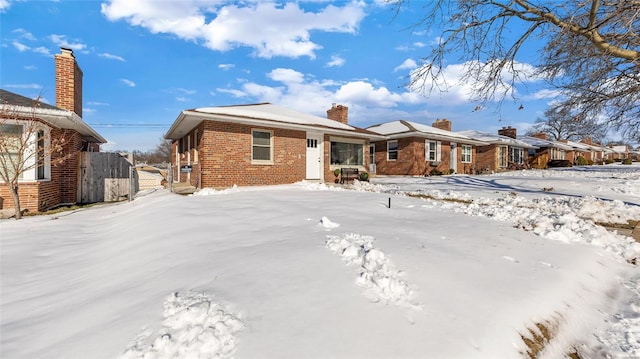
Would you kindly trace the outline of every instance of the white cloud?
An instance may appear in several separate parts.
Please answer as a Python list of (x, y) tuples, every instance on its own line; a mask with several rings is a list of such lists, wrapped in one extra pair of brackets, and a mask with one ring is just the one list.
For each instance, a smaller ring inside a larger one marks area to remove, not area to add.
[(5, 12), (9, 9), (10, 5), (9, 1), (7, 0), (0, 0), (0, 13), (4, 13)]
[[(268, 79), (280, 83), (275, 86), (269, 86), (252, 82), (246, 82), (242, 84), (240, 89), (216, 89), (217, 92), (229, 94), (239, 98), (249, 98), (251, 102), (268, 102), (324, 117), (331, 103), (339, 103), (349, 106), (350, 119), (357, 118), (358, 114), (384, 113), (385, 118), (392, 118), (393, 114), (398, 117), (398, 112), (393, 112), (388, 110), (401, 104), (415, 104), (424, 103), (425, 99), (417, 94), (404, 91), (395, 93), (383, 86), (377, 86), (368, 81), (361, 80), (339, 83), (333, 80), (319, 80), (301, 73), (292, 69), (279, 68), (273, 70), (267, 74)], [(371, 119), (361, 115), (360, 120)]]
[(417, 63), (412, 59), (408, 58), (410, 59), (407, 59), (400, 65), (395, 68), (394, 68), (393, 72), (395, 72), (403, 70), (412, 70), (418, 67)]
[(331, 55), (331, 61), (328, 62), (326, 66), (329, 67), (340, 67), (344, 65), (346, 61), (345, 59), (337, 55), (333, 55), (332, 57)]
[(51, 34), (49, 37), (52, 42), (58, 46), (68, 48), (74, 50), (81, 50), (85, 49), (88, 45), (80, 43), (77, 39), (72, 41), (66, 39), (68, 38), (64, 35)]
[(186, 102), (190, 101), (185, 97), (181, 96), (177, 97), (176, 96), (176, 100), (180, 102)]
[(30, 48), (30, 47), (21, 43), (17, 41), (13, 41), (12, 44), (19, 52), (23, 52), (31, 49)]
[(415, 42), (413, 45), (418, 48), (421, 48), (426, 46), (426, 44), (422, 42)]
[(85, 107), (81, 110), (83, 110), (83, 114), (92, 114), (96, 112), (96, 110), (92, 108), (89, 108)]
[(526, 96), (522, 99), (529, 100), (552, 99), (555, 99), (562, 95), (560, 90), (550, 89), (543, 89), (538, 91), (531, 95)]
[(121, 83), (122, 82), (126, 85), (130, 87), (135, 87), (136, 85), (133, 81), (126, 79), (121, 79)]
[(38, 68), (34, 65), (26, 65), (22, 67), (26, 70), (34, 70)]
[(235, 65), (233, 64), (219, 64), (218, 67), (219, 68), (222, 70), (227, 71), (235, 67)]
[(177, 88), (176, 90), (179, 92), (189, 95), (193, 95), (194, 94), (198, 92), (196, 90), (192, 90), (183, 88)]
[(47, 48), (43, 47), (37, 47), (32, 49), (33, 52), (48, 56), (52, 56), (51, 52)]
[(99, 54), (98, 56), (109, 59), (116, 60), (123, 62), (125, 62), (125, 60), (123, 57), (115, 55), (108, 53), (101, 53), (103, 54)]
[(96, 101), (88, 101), (87, 104), (93, 106), (109, 106), (109, 104), (107, 103)]
[(14, 30), (11, 32), (19, 35), (19, 38), (24, 39), (30, 41), (35, 41), (36, 39), (34, 35), (24, 29), (20, 28)]
[(24, 89), (35, 89), (39, 90), (43, 88), (43, 86), (38, 84), (6, 84), (2, 86), (9, 88)]
[(315, 59), (315, 52), (322, 47), (311, 40), (311, 33), (317, 31), (332, 32), (355, 33), (364, 15), (363, 4), (354, 1), (339, 7), (330, 4), (316, 12), (307, 11), (301, 8), (299, 3), (248, 2), (244, 3), (221, 2), (217, 0), (192, 0), (176, 2), (160, 2), (152, 0), (141, 0), (133, 2), (129, 0), (109, 0), (101, 5), (101, 10), (104, 16), (111, 21), (125, 20), (131, 25), (143, 27), (153, 33), (165, 33), (172, 34), (182, 39), (197, 42), (213, 50), (224, 51), (243, 46), (253, 48), (256, 56), (266, 58), (277, 56), (291, 57), (295, 58), (305, 56)]

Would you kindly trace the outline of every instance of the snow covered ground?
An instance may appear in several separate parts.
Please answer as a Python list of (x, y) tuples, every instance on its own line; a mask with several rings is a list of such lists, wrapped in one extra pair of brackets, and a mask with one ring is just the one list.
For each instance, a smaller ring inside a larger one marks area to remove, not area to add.
[(380, 177), (342, 189), (309, 183), (267, 187), (235, 188), (222, 191), (203, 190), (188, 198), (160, 190), (140, 194), (134, 201), (66, 213), (0, 222), (0, 358), (209, 358), (213, 357), (332, 358), (514, 358), (528, 350), (521, 336), (530, 337), (538, 322), (552, 329), (553, 337), (541, 357), (557, 358), (576, 350), (584, 357), (640, 358), (640, 269), (629, 263), (640, 256), (640, 245), (632, 239), (604, 229), (595, 222), (618, 223), (640, 219), (640, 166), (611, 165), (557, 170), (515, 172), (486, 176)]

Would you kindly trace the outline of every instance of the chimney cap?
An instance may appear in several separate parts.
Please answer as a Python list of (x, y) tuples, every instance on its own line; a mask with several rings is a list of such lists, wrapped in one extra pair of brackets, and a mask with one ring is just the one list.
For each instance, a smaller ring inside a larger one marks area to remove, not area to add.
[(73, 50), (71, 48), (61, 47), (60, 49), (62, 54), (74, 56), (73, 54)]

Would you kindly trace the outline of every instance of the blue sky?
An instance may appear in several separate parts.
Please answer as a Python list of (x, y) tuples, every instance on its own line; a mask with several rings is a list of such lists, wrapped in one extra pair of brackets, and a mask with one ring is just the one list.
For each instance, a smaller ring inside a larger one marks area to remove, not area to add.
[[(413, 1), (397, 16), (393, 8), (381, 2), (314, 1), (289, 3), (258, 1), (190, 0), (22, 1), (0, 0), (0, 88), (30, 97), (42, 96), (47, 103), (55, 103), (54, 55), (62, 47), (72, 48), (83, 73), (83, 119), (109, 141), (102, 150), (148, 150), (154, 148), (182, 110), (200, 107), (268, 102), (324, 117), (332, 102), (349, 106), (349, 124), (360, 127), (401, 119), (430, 124), (438, 118), (451, 119), (454, 131), (473, 129), (495, 133), (503, 126), (514, 126), (522, 134), (543, 113), (554, 93), (545, 89), (542, 82), (533, 80), (516, 90), (520, 99), (503, 103), (498, 112), (490, 106), (474, 112), (467, 85), (458, 82), (461, 66), (453, 55), (445, 70), (446, 81), (453, 86), (445, 93), (420, 94), (407, 88), (411, 74), (437, 41), (439, 33), (414, 26), (424, 14), (423, 2)], [(526, 61), (536, 61), (535, 53), (524, 53)]]

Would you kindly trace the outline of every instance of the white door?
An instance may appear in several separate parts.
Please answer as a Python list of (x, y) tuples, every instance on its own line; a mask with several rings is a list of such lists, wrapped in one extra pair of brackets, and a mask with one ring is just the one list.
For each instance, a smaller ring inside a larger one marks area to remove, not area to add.
[(451, 143), (450, 160), (450, 169), (451, 169), (455, 172), (457, 172), (457, 157), (458, 159), (457, 152), (457, 144), (455, 143)]
[(311, 179), (316, 180), (321, 179), (322, 167), (322, 146), (321, 135), (311, 134), (307, 134), (306, 159), (306, 179)]

